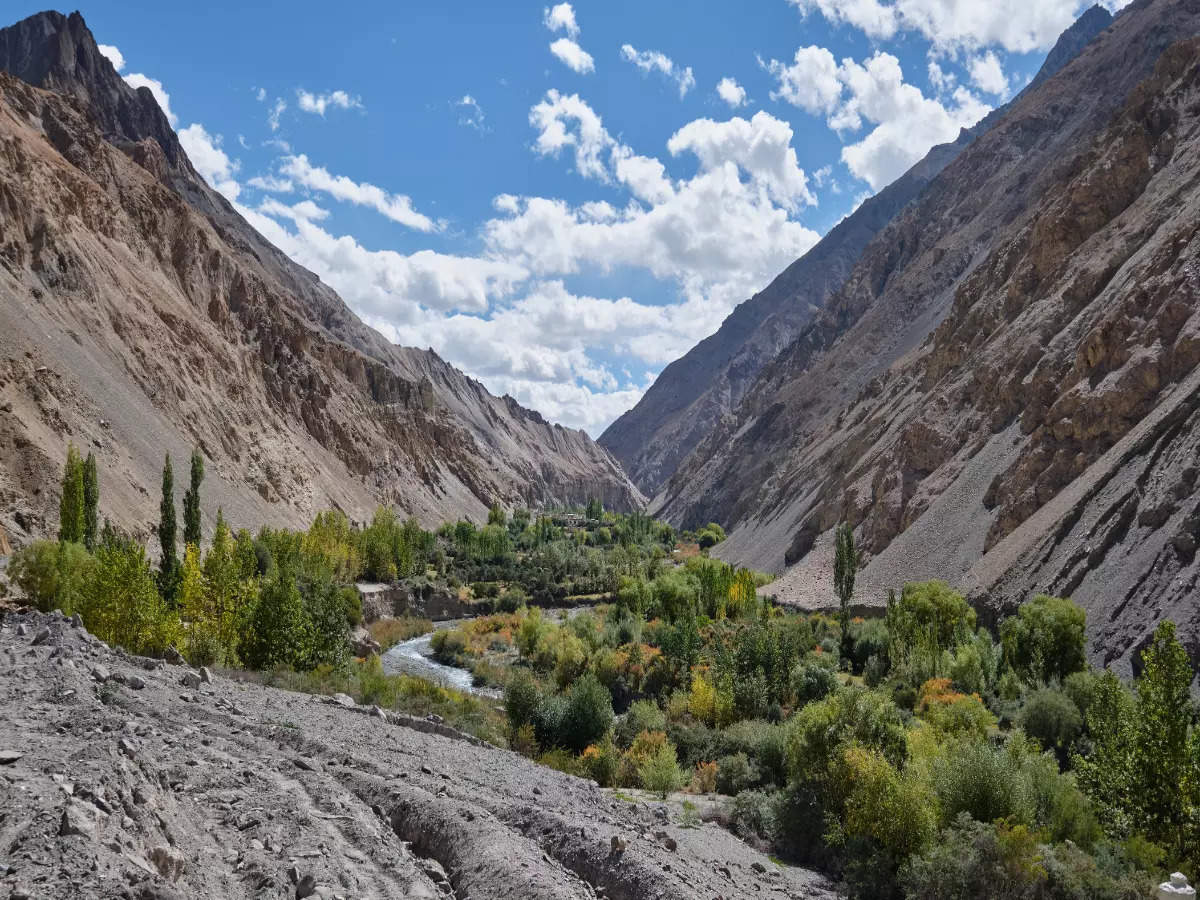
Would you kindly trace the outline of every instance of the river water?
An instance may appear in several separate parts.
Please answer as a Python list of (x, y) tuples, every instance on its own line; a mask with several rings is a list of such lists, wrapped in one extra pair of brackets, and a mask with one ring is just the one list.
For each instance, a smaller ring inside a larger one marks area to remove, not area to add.
[[(389, 674), (407, 674), (417, 676), (460, 691), (480, 696), (495, 698), (501, 696), (500, 692), (493, 688), (474, 686), (471, 672), (465, 669), (443, 664), (433, 659), (431, 644), (432, 632), (395, 645), (382, 655), (381, 660), (384, 670)], [(461, 621), (449, 621), (436, 624), (435, 630), (456, 627)]]

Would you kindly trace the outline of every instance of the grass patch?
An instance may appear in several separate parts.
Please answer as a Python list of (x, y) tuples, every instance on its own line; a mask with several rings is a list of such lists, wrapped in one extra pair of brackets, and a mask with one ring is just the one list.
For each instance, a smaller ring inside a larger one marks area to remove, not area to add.
[(366, 626), (368, 631), (373, 639), (380, 644), (381, 652), (385, 652), (395, 645), (431, 632), (433, 628), (432, 620), (411, 616), (380, 619)]

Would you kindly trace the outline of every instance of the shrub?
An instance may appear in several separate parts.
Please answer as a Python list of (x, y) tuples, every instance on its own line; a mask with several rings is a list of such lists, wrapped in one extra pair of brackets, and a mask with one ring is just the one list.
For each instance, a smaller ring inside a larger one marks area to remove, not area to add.
[(504, 705), (510, 733), (515, 734), (524, 727), (533, 723), (541, 700), (540, 692), (534, 678), (525, 669), (513, 669), (504, 690)]
[(36, 541), (12, 554), (7, 567), (8, 577), (38, 609), (45, 613), (58, 608), (68, 616), (79, 610), (85, 585), (92, 577), (94, 561), (82, 544), (68, 542)]
[(533, 717), (533, 724), (537, 741), (540, 746), (549, 748), (562, 746), (562, 737), (563, 723), (566, 715), (567, 699), (564, 695), (551, 693), (541, 698)]
[(616, 781), (620, 759), (620, 754), (610, 738), (606, 736), (605, 740), (587, 747), (580, 758), (580, 764), (585, 773), (602, 787), (612, 787)]
[(729, 808), (729, 828), (742, 839), (760, 845), (774, 841), (778, 828), (778, 796), (770, 792), (755, 790), (746, 790), (734, 797)]
[(792, 671), (790, 679), (792, 693), (798, 706), (821, 700), (833, 692), (839, 686), (836, 674), (830, 666), (814, 661), (806, 661), (798, 664)]
[(1001, 625), (1001, 639), (1006, 662), (1019, 674), (1031, 681), (1061, 680), (1085, 667), (1085, 629), (1086, 617), (1084, 611), (1070, 600), (1043, 595), (1039, 595), (1021, 605), (1016, 616), (1009, 617)]
[(648, 700), (640, 700), (634, 702), (629, 709), (617, 722), (615, 734), (617, 744), (624, 749), (630, 747), (637, 735), (644, 731), (659, 732), (665, 731), (667, 726), (665, 715), (655, 702)]
[(943, 654), (969, 639), (975, 628), (976, 616), (964, 597), (942, 581), (906, 584), (900, 598), (888, 603), (887, 626), (890, 639), (889, 653), (894, 671), (916, 674), (920, 681), (938, 674)]
[(528, 604), (528, 597), (520, 587), (513, 586), (506, 589), (498, 598), (496, 605), (498, 611), (504, 613), (514, 613)]
[(669, 742), (665, 742), (645, 759), (637, 768), (639, 779), (644, 789), (657, 793), (661, 799), (665, 800), (668, 794), (679, 789), (687, 780), (678, 765), (675, 748)]
[(1039, 741), (1043, 749), (1054, 750), (1064, 762), (1067, 751), (1082, 732), (1082, 717), (1078, 707), (1065, 692), (1049, 688), (1042, 688), (1030, 695), (1020, 713), (1019, 720), (1024, 732)]
[(853, 746), (845, 752), (846, 775), (850, 784), (845, 805), (843, 832), (848, 837), (868, 838), (897, 860), (921, 851), (932, 839), (937, 829), (934, 799), (925, 783), (910, 773), (898, 771), (880, 752)]
[(760, 778), (757, 768), (743, 751), (734, 754), (726, 755), (717, 760), (717, 770), (716, 787), (720, 793), (732, 796), (736, 795), (743, 791), (758, 785)]
[(179, 642), (179, 621), (159, 594), (156, 579), (142, 547), (129, 539), (116, 537), (102, 542), (97, 549), (91, 579), (82, 587), (80, 612), (89, 631), (107, 643), (119, 645), (136, 654), (157, 655)]
[(834, 761), (840, 759), (842, 749), (853, 743), (879, 750), (893, 764), (901, 764), (906, 757), (906, 737), (899, 711), (891, 701), (876, 693), (852, 689), (843, 689), (818, 702), (807, 705), (793, 718), (788, 739), (788, 759), (790, 776), (794, 779), (824, 778)]
[(580, 753), (590, 744), (597, 742), (606, 735), (613, 722), (613, 711), (609, 692), (591, 673), (582, 676), (570, 689), (561, 725), (561, 745)]
[(696, 765), (689, 788), (693, 793), (704, 794), (713, 793), (716, 789), (718, 774), (718, 767), (716, 762), (701, 762)]
[(978, 740), (965, 740), (948, 749), (936, 760), (932, 770), (934, 787), (938, 796), (944, 821), (951, 822), (964, 811), (977, 821), (988, 822), (1003, 818), (1027, 824), (1035, 820), (1035, 798), (1033, 788), (1028, 779), (1023, 776), (1018, 755)]

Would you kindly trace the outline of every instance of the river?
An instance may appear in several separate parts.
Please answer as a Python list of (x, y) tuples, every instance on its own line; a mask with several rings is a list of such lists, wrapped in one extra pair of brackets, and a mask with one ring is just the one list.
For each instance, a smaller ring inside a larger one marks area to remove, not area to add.
[[(395, 645), (382, 655), (381, 660), (384, 670), (389, 674), (407, 674), (417, 676), (463, 692), (485, 697), (497, 698), (502, 695), (498, 689), (473, 685), (472, 673), (465, 669), (440, 663), (434, 659), (431, 644), (432, 632)], [(436, 623), (435, 630), (451, 628), (461, 624), (461, 620)]]

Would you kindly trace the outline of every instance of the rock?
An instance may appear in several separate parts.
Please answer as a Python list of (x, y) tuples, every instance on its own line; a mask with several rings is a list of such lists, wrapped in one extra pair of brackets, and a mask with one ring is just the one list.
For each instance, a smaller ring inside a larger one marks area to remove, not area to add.
[(186, 660), (175, 647), (168, 647), (164, 654), (164, 658), (169, 664), (176, 665), (182, 665), (186, 664)]
[(120, 753), (132, 760), (136, 758), (137, 750), (137, 746), (130, 738), (121, 738), (118, 742), (118, 749)]
[(211, 684), (213, 681), (213, 677), (209, 669), (202, 665), (199, 670), (199, 678), (201, 683), (206, 684)]
[(624, 853), (627, 848), (627, 841), (619, 835), (613, 835), (610, 840), (611, 855), (619, 855)]
[(173, 883), (177, 881), (184, 872), (186, 867), (186, 860), (182, 853), (176, 848), (165, 846), (156, 846), (149, 854), (150, 860), (161, 875)]
[(756, 872), (760, 874), (767, 874), (767, 869), (765, 865), (759, 861), (752, 862), (751, 868)]
[(11, 749), (0, 748), (0, 765), (9, 765), (15, 763), (24, 756), (23, 752)]
[(48, 642), (51, 638), (51, 632), (48, 626), (43, 626), (35, 635), (31, 643), (32, 646), (38, 646)]
[(376, 718), (388, 721), (388, 717), (386, 712), (382, 708), (378, 706), (374, 706), (372, 711), (372, 715)]
[(293, 760), (296, 767), (308, 772), (317, 772), (321, 771), (321, 767), (318, 762), (310, 758), (301, 756), (297, 756)]
[(124, 684), (128, 687), (134, 690), (142, 690), (146, 685), (145, 681), (140, 676), (131, 673), (125, 676), (124, 680)]
[(17, 626), (16, 631), (16, 635), (19, 637), (25, 637), (28, 633), (29, 629), (26, 625), (22, 623)]
[(373, 654), (380, 654), (382, 647), (363, 626), (358, 626), (351, 636), (351, 645), (353, 654), (357, 657), (365, 658)]
[(299, 900), (311, 896), (316, 893), (317, 886), (315, 878), (310, 874), (301, 877), (295, 887), (295, 897)]
[(1182, 873), (1177, 872), (1170, 875), (1170, 880), (1159, 885), (1156, 895), (1156, 900), (1193, 900), (1196, 896), (1196, 890), (1190, 886), (1187, 879)]
[(99, 683), (105, 683), (112, 677), (107, 668), (102, 665), (98, 664), (92, 667), (91, 673), (92, 677)]
[(188, 671), (181, 678), (180, 683), (184, 686), (190, 689), (195, 690), (199, 688), (201, 684), (201, 677), (196, 671)]
[(426, 765), (421, 765), (420, 771), (424, 774), (432, 776), (434, 773), (430, 767)]
[(341, 706), (349, 708), (355, 707), (357, 705), (353, 698), (343, 693), (335, 693), (330, 697), (328, 702)]
[(77, 613), (73, 614), (70, 620), (72, 625), (77, 628), (83, 628), (84, 626), (82, 617), (80, 613), (76, 612)]
[(98, 809), (91, 804), (80, 800), (70, 800), (63, 811), (59, 832), (61, 836), (77, 835), (94, 838), (98, 820), (100, 814)]

